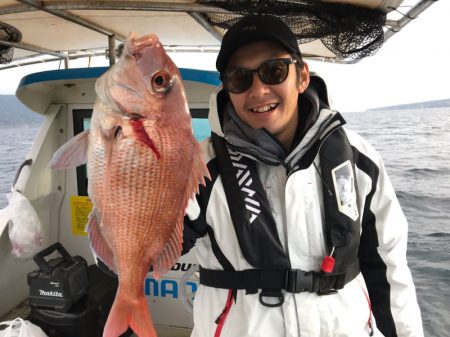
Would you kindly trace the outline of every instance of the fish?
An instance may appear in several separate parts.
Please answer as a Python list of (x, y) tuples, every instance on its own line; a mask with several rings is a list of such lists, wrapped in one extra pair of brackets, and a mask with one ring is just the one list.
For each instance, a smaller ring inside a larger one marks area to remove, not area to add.
[(139, 37), (132, 33), (126, 40), (122, 54), (117, 63), (97, 79), (95, 86), (96, 95), (90, 128), (74, 137), (56, 151), (49, 165), (55, 169), (65, 169), (87, 163), (88, 183), (88, 194), (93, 203), (87, 226), (87, 230), (94, 255), (118, 275), (118, 289), (103, 332), (103, 337), (118, 337), (130, 328), (140, 337), (155, 337), (156, 332), (144, 293), (144, 281), (151, 266), (157, 279), (166, 273), (180, 257), (183, 237), (183, 220), (188, 203), (210, 177), (201, 148), (193, 135), (192, 122), (180, 73), (155, 34)]

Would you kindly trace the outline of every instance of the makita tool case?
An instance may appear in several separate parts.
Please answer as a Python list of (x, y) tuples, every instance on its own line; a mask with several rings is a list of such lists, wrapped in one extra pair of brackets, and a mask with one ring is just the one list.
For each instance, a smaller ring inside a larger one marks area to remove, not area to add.
[[(110, 276), (101, 271), (95, 264), (88, 267), (88, 277), (89, 281), (85, 296), (67, 312), (61, 312), (40, 308), (32, 307), (29, 320), (33, 323), (41, 327), (46, 334), (50, 337), (101, 337), (108, 315), (116, 294), (118, 283), (118, 278)], [(122, 336), (130, 336), (133, 332), (130, 330)]]
[[(40, 269), (27, 274), (27, 280), (30, 292), (29, 299), (30, 306), (35, 307), (41, 307), (64, 312), (70, 309), (85, 294), (88, 285), (87, 264), (85, 260), (79, 256), (72, 257), (58, 241), (34, 256), (34, 260)], [(51, 254), (57, 250), (61, 256), (48, 261), (44, 258)]]

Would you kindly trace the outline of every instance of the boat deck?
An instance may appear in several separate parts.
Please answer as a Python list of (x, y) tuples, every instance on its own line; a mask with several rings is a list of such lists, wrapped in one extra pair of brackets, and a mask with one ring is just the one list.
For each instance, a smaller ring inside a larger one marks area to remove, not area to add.
[[(192, 329), (189, 328), (173, 327), (159, 325), (155, 325), (157, 332), (158, 337), (188, 337), (191, 335)], [(0, 322), (9, 321), (18, 318), (26, 319), (29, 318), (30, 312), (30, 307), (27, 300), (25, 300), (6, 314), (0, 317)], [(129, 337), (139, 337), (134, 334)]]

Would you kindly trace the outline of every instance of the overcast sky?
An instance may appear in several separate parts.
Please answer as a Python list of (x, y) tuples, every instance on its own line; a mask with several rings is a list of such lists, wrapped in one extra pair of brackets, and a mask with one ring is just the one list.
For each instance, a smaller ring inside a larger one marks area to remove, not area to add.
[[(346, 65), (315, 62), (309, 62), (310, 70), (318, 72), (327, 82), (332, 107), (343, 112), (356, 111), (362, 111), (370, 108), (439, 99), (450, 98), (450, 45), (449, 41), (450, 25), (450, 0), (439, 0), (408, 25), (399, 33), (390, 38), (376, 55), (365, 59), (356, 64)], [(57, 63), (17, 68), (0, 71), (0, 94), (13, 94), (21, 78), (28, 73), (58, 68)], [(215, 55), (207, 53), (190, 57), (184, 53), (170, 54), (179, 67), (189, 67), (214, 70)], [(103, 58), (99, 63), (90, 65), (107, 65)], [(72, 62), (71, 67), (77, 66)], [(80, 66), (85, 66), (82, 62)]]
[(354, 65), (321, 64), (311, 63), (310, 69), (320, 68), (320, 73), (325, 79), (328, 84), (331, 97), (335, 108), (342, 111), (359, 111), (368, 108), (439, 99), (445, 99), (450, 98), (450, 36), (450, 0), (439, 0), (408, 25), (400, 32), (391, 37), (375, 56), (366, 58)]

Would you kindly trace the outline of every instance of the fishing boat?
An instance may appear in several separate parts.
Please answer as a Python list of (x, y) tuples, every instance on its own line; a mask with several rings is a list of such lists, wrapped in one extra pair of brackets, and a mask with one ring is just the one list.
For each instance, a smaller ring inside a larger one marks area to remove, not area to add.
[[(59, 241), (72, 255), (82, 256), (90, 265), (95, 263), (85, 231), (87, 217), (92, 206), (87, 195), (87, 180), (85, 166), (63, 171), (52, 170), (47, 166), (55, 151), (70, 138), (88, 128), (95, 99), (94, 82), (108, 67), (71, 68), (71, 64), (82, 58), (89, 60), (99, 56), (108, 58), (110, 66), (115, 63), (130, 31), (142, 36), (151, 32), (157, 34), (168, 53), (218, 53), (221, 39), (227, 28), (240, 17), (250, 13), (278, 15), (286, 21), (297, 35), (300, 47), (305, 59), (336, 63), (354, 63), (367, 56), (375, 54), (386, 42), (436, 1), (432, 0), (350, 0), (232, 1), (192, 0), (136, 1), (126, 0), (73, 1), (5, 0), (0, 2), (0, 70), (40, 63), (59, 61), (60, 69), (29, 74), (22, 79), (16, 91), (17, 98), (32, 111), (43, 116), (44, 120), (26, 159), (17, 172), (13, 188), (28, 199), (39, 217), (44, 233), (43, 248)], [(192, 251), (177, 262), (171, 271), (157, 281), (150, 271), (143, 286), (160, 336), (188, 336), (192, 327), (192, 299), (198, 284), (195, 272), (196, 261)], [(20, 261), (12, 256), (7, 227), (10, 218), (4, 209), (0, 214), (0, 317), (13, 318), (15, 314), (26, 315), (26, 311), (14, 310), (25, 305), (30, 294), (26, 275), (37, 268), (33, 260)], [(207, 119), (209, 95), (220, 85), (219, 75), (214, 71), (180, 68), (192, 116), (195, 135), (200, 140), (208, 136), (209, 130)], [(312, 27), (317, 18), (321, 18), (320, 25)], [(304, 31), (306, 26), (313, 31)]]

